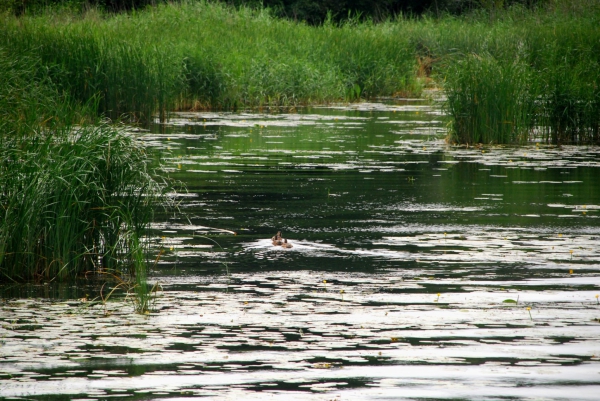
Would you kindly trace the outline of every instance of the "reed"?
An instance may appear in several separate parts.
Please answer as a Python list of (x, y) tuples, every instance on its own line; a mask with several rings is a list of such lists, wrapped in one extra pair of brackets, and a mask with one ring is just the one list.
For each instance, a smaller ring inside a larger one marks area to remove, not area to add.
[(91, 128), (53, 130), (50, 136), (47, 132), (35, 132), (24, 138), (2, 138), (1, 163), (3, 217), (0, 230), (1, 249), (0, 270), (4, 276), (19, 280), (65, 280), (79, 275), (106, 270), (134, 275), (139, 264), (139, 239), (143, 234), (152, 212), (154, 193), (158, 190), (146, 170), (146, 160), (142, 148), (130, 137), (110, 127), (98, 126)]
[(146, 123), (155, 118), (167, 118), (169, 110), (206, 108), (231, 109), (246, 107), (292, 107), (304, 104), (366, 99), (378, 96), (419, 96), (426, 84), (444, 85), (449, 99), (448, 107), (453, 124), (453, 139), (465, 142), (523, 142), (532, 133), (555, 143), (598, 142), (600, 94), (598, 72), (600, 61), (600, 6), (574, 7), (579, 0), (561, 0), (533, 11), (518, 7), (477, 11), (461, 16), (424, 17), (417, 19), (400, 17), (380, 23), (352, 19), (340, 24), (329, 21), (317, 26), (274, 18), (265, 10), (235, 8), (204, 1), (186, 1), (164, 4), (125, 14), (107, 14), (94, 9), (81, 13), (52, 11), (18, 18), (6, 14), (0, 15), (0, 45), (12, 60), (34, 52), (41, 62), (34, 75), (51, 80), (59, 93), (78, 103), (96, 103), (99, 115), (114, 119)]
[(155, 207), (160, 203), (162, 188), (151, 176), (147, 166), (148, 160), (143, 147), (131, 136), (118, 129), (95, 119), (96, 103), (79, 104), (61, 93), (48, 77), (38, 77), (41, 61), (34, 55), (25, 55), (15, 62), (0, 49), (0, 74), (4, 79), (0, 81), (0, 245), (0, 281), (27, 281), (67, 281), (86, 274), (106, 274), (145, 277), (146, 266), (142, 256), (144, 252), (142, 239)]
[(600, 101), (600, 28), (598, 28), (598, 18), (581, 19), (578, 24), (559, 22), (552, 28), (532, 35), (532, 40), (535, 44), (531, 62), (539, 73), (540, 84), (543, 88), (540, 104), (540, 113), (543, 123), (544, 139), (554, 143), (599, 143)]
[(471, 55), (455, 63), (448, 69), (445, 89), (448, 95), (447, 107), (449, 114), (453, 116), (450, 135), (452, 141), (463, 143), (523, 143), (528, 140), (534, 124), (534, 108), (535, 92), (532, 88), (532, 79), (526, 65), (518, 61), (505, 64), (488, 55), (482, 57)]
[(164, 117), (170, 109), (199, 107), (222, 108), (273, 106), (292, 106), (309, 103), (347, 100), (398, 93), (418, 93), (421, 88), (415, 76), (416, 64), (408, 38), (403, 36), (395, 24), (377, 25), (352, 22), (340, 27), (330, 23), (322, 27), (315, 27), (271, 17), (266, 11), (228, 8), (222, 5), (199, 1), (163, 5), (127, 15), (107, 15), (94, 11), (82, 16), (48, 14), (18, 18), (2, 16), (0, 46), (10, 49), (14, 58), (23, 52), (36, 51), (59, 88), (81, 102), (97, 95), (101, 113), (114, 119), (124, 115), (136, 121), (148, 121), (156, 111)]
[[(598, 143), (600, 139), (598, 135), (600, 50), (600, 8), (596, 5), (585, 12), (561, 13), (552, 9), (533, 12), (517, 8), (510, 9), (498, 14), (492, 19), (478, 13), (461, 18), (449, 17), (433, 21), (423, 21), (427, 32), (416, 35), (420, 52), (437, 61), (437, 77), (439, 81), (446, 80), (445, 89), (449, 99), (448, 108), (453, 121), (452, 140), (470, 143), (484, 141), (507, 143), (521, 143), (528, 134), (551, 143)], [(512, 117), (499, 119), (500, 109)], [(511, 134), (510, 126), (517, 130)], [(513, 86), (512, 81), (522, 86)]]

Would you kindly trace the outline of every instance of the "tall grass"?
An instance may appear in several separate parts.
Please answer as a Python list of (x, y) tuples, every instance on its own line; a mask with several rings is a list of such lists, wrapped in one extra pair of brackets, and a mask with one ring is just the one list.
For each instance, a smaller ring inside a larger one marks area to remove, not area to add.
[[(204, 1), (185, 1), (157, 6), (126, 14), (108, 15), (94, 9), (81, 14), (53, 11), (37, 16), (0, 16), (0, 43), (13, 59), (33, 51), (40, 57), (40, 67), (35, 74), (47, 76), (61, 93), (80, 103), (95, 101), (100, 114), (111, 118), (147, 122), (156, 117), (167, 118), (169, 110), (206, 108), (227, 109), (246, 107), (287, 106), (397, 95), (418, 95), (431, 77), (447, 91), (455, 138), (465, 142), (492, 141), (523, 142), (528, 133), (542, 133), (545, 140), (556, 142), (598, 142), (598, 67), (600, 63), (600, 4), (583, 0), (558, 0), (533, 11), (517, 7), (477, 11), (461, 17), (446, 16), (412, 19), (403, 17), (377, 24), (352, 20), (338, 25), (326, 20), (320, 27), (274, 18), (265, 10), (236, 9)], [(579, 2), (587, 4), (586, 8), (574, 6)]]
[(52, 82), (50, 74), (43, 76), (41, 57), (26, 53), (16, 61), (0, 48), (0, 130), (0, 281), (57, 280), (64, 281), (88, 274), (110, 273), (114, 275), (145, 276), (146, 266), (143, 260), (143, 236), (162, 190), (147, 170), (144, 148), (132, 137), (95, 119), (97, 104), (93, 101), (82, 105), (60, 92)]
[(4, 215), (2, 221), (2, 251), (0, 263), (2, 275), (20, 280), (34, 280), (66, 279), (89, 272), (96, 272), (106, 269), (114, 272), (124, 268), (129, 273), (136, 273), (130, 268), (135, 264), (138, 238), (142, 236), (152, 210), (150, 180), (146, 174), (142, 149), (130, 138), (109, 127), (99, 126), (74, 130), (67, 129), (55, 130), (51, 133), (35, 132), (26, 137), (2, 139), (2, 202)]
[(531, 64), (538, 73), (538, 78), (543, 90), (541, 95), (540, 114), (544, 122), (544, 135), (546, 139), (555, 143), (600, 143), (599, 127), (600, 117), (600, 12), (585, 18), (579, 18), (575, 21), (567, 19), (555, 21), (554, 25), (538, 32), (531, 32)]
[(149, 121), (157, 110), (164, 115), (173, 105), (175, 94), (180, 92), (177, 61), (172, 59), (167, 52), (161, 51), (154, 46), (108, 34), (99, 33), (104, 29), (100, 20), (93, 18), (77, 22), (69, 21), (57, 22), (51, 14), (37, 17), (14, 19), (6, 17), (3, 44), (6, 49), (10, 49), (12, 57), (19, 58), (23, 54), (34, 52), (40, 57), (42, 71), (56, 86), (58, 90), (69, 94), (75, 101), (86, 102), (95, 96), (98, 100), (98, 106), (101, 113), (113, 119), (128, 119), (138, 121)]
[[(493, 18), (481, 13), (461, 18), (449, 17), (439, 20), (425, 20), (417, 35), (419, 48), (437, 62), (434, 69), (439, 81), (446, 81), (444, 87), (449, 100), (448, 109), (453, 120), (453, 138), (463, 142), (489, 141), (507, 143), (520, 143), (525, 138), (527, 129), (539, 139), (554, 143), (599, 143), (598, 129), (600, 84), (600, 4), (582, 11), (567, 13), (544, 10), (533, 12), (517, 8), (506, 10)], [(495, 117), (501, 108), (515, 117), (507, 119)], [(509, 136), (507, 122), (520, 133)], [(487, 111), (485, 105), (494, 106)]]
[(528, 140), (533, 129), (535, 120), (535, 91), (531, 74), (527, 66), (518, 60), (504, 64), (489, 55), (480, 56), (470, 55), (450, 65), (448, 75), (445, 87), (448, 96), (447, 107), (453, 118), (450, 135), (453, 142), (466, 143), (523, 143)]
[(287, 106), (393, 94), (397, 92), (419, 93), (420, 87), (414, 73), (416, 65), (408, 39), (398, 34), (396, 26), (390, 23), (387, 27), (351, 22), (339, 28), (330, 23), (322, 27), (311, 27), (304, 24), (273, 18), (265, 11), (229, 8), (222, 5), (200, 1), (163, 5), (135, 13), (107, 16), (95, 10), (82, 16), (49, 14), (17, 18), (4, 16), (0, 25), (0, 45), (10, 50), (15, 57), (26, 51), (37, 51), (57, 86), (81, 101), (98, 95), (100, 112), (115, 119), (125, 114), (135, 120), (148, 121), (156, 111), (164, 115), (173, 108), (226, 108), (266, 106)]

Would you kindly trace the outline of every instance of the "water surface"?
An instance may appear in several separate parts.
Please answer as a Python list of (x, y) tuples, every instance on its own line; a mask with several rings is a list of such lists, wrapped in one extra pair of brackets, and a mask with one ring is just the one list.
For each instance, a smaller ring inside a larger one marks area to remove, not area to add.
[[(2, 397), (103, 399), (108, 398), (157, 399), (161, 398), (357, 400), (380, 399), (596, 399), (600, 391), (600, 183), (600, 147), (553, 147), (541, 143), (524, 147), (492, 146), (457, 146), (444, 142), (447, 121), (438, 106), (409, 101), (390, 104), (374, 103), (301, 109), (293, 113), (176, 113), (167, 124), (158, 123), (148, 132), (137, 132), (167, 175), (184, 183), (187, 190), (171, 194), (179, 201), (180, 213), (159, 213), (151, 233), (154, 252), (163, 251), (150, 280), (161, 284), (152, 314), (139, 317), (121, 297), (104, 305), (89, 303), (93, 289), (48, 290), (42, 297), (18, 297), (4, 287), (0, 324), (0, 393)], [(294, 248), (273, 247), (270, 239), (280, 229)], [(65, 300), (65, 291), (79, 294)]]

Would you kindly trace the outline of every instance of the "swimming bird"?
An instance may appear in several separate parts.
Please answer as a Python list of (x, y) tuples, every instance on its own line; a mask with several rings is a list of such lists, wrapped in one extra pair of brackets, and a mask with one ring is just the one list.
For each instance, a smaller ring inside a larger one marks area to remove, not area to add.
[(272, 244), (275, 246), (279, 246), (283, 244), (283, 239), (281, 235), (281, 231), (278, 231), (276, 235), (272, 237)]

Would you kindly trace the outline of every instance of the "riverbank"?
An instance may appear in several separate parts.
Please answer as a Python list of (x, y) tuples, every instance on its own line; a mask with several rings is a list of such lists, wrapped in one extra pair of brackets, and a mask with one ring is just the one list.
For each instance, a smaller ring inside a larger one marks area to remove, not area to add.
[(536, 134), (546, 141), (557, 143), (597, 143), (600, 105), (600, 8), (530, 10), (516, 7), (493, 13), (480, 12), (461, 17), (403, 18), (377, 24), (352, 20), (340, 25), (326, 23), (317, 27), (272, 17), (265, 11), (235, 8), (200, 1), (162, 5), (127, 14), (107, 14), (94, 10), (79, 14), (53, 11), (39, 16), (2, 17), (0, 46), (13, 60), (32, 53), (60, 90), (82, 104), (96, 98), (100, 113), (113, 119), (125, 117), (132, 121), (148, 122), (157, 114), (164, 119), (170, 110), (229, 109), (276, 106), (293, 107), (301, 105), (373, 98), (379, 96), (420, 96), (426, 86), (443, 86), (448, 96), (448, 111), (453, 119), (451, 140), (463, 143), (523, 143)]

